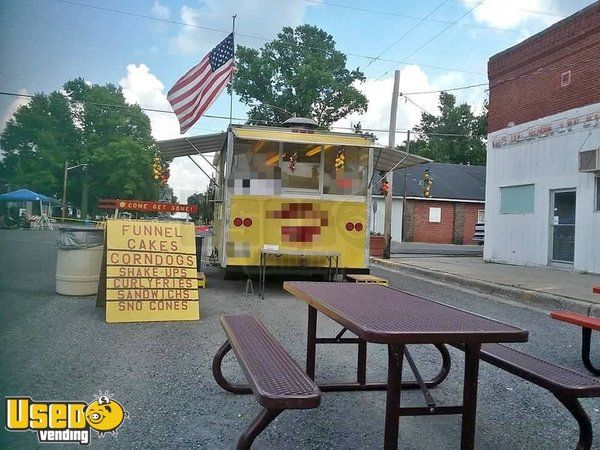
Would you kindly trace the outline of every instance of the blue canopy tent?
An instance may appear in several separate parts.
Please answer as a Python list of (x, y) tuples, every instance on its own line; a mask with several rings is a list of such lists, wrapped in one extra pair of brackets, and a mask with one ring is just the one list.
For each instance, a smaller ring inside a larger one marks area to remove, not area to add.
[[(42, 206), (45, 202), (49, 205), (55, 204), (56, 205), (61, 205), (59, 200), (37, 193), (27, 189), (20, 189), (15, 191), (10, 192), (0, 195), (0, 201), (13, 202), (39, 202), (41, 219), (38, 224), (38, 221), (34, 224), (35, 228), (42, 228), (46, 226), (51, 229), (53, 229), (47, 218), (42, 212)], [(51, 208), (49, 208), (50, 212)]]
[(15, 202), (24, 201), (29, 201), (33, 202), (38, 201), (47, 203), (52, 204), (56, 204), (60, 205), (60, 201), (32, 191), (27, 189), (21, 189), (14, 191), (3, 194), (0, 195), (0, 201), (11, 201)]

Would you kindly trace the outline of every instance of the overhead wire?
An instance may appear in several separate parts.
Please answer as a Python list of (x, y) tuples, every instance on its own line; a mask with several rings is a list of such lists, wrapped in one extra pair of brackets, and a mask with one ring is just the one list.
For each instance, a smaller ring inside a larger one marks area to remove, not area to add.
[[(195, 28), (227, 35), (231, 33), (231, 30), (226, 30), (214, 28), (168, 19), (110, 8), (95, 5), (91, 5), (71, 0), (47, 0), (60, 3), (83, 7), (97, 10), (146, 19)], [(419, 64), (420, 66), (439, 70), (445, 70), (478, 75), (485, 75), (484, 73), (454, 68), (439, 66), (435, 65)], [(266, 42), (270, 42), (274, 39), (271, 38), (243, 33), (236, 31), (236, 36), (259, 40)], [(369, 60), (377, 59), (374, 56), (366, 55), (340, 50), (346, 55)], [(409, 61), (401, 60), (378, 58), (379, 61), (388, 62), (399, 64), (412, 64)], [(327, 50), (326, 48), (312, 45), (303, 45), (303, 47), (319, 50)]]
[[(317, 5), (338, 8), (356, 11), (387, 16), (396, 17), (414, 20), (422, 20), (424, 17), (413, 16), (390, 11), (377, 10), (366, 8), (321, 1), (322, 0), (301, 0), (308, 3), (312, 3)], [(464, 24), (461, 26), (483, 29), (499, 31), (519, 33), (521, 30), (473, 24)], [(427, 21), (445, 24), (451, 23), (448, 20), (427, 18)], [(453, 1), (457, 0), (450, 0)]]
[[(411, 57), (434, 40), (445, 32), (457, 23), (462, 19), (468, 15), (475, 9), (482, 4), (486, 0), (481, 0), (471, 8), (439, 32), (433, 36), (407, 56), (408, 57), (402, 58), (405, 60)], [(396, 67), (388, 69), (386, 72), (376, 79), (378, 80), (382, 78), (394, 68)]]
[(399, 37), (397, 40), (381, 52), (373, 59), (367, 63), (363, 69), (364, 71), (370, 65), (381, 57), (381, 56), (394, 47), (404, 38), (410, 33), (420, 26), (423, 22), (441, 8), (445, 4), (450, 0), (445, 0), (431, 11), (428, 15), (423, 18), (416, 24)]
[[(141, 110), (146, 111), (170, 114), (176, 114), (172, 111), (154, 108), (147, 108), (140, 105), (126, 105), (85, 101), (79, 101), (71, 99), (65, 96), (70, 103), (74, 103), (104, 107), (113, 107), (121, 109), (125, 109), (132, 106), (138, 106)], [(428, 133), (411, 130), (411, 135), (446, 137), (475, 137), (471, 134), (451, 133)], [(32, 98), (36, 95), (0, 91), (0, 95), (14, 96), (17, 97)], [(201, 117), (206, 117), (211, 119), (224, 120), (229, 121), (229, 116), (209, 115), (204, 115)], [(363, 131), (374, 132), (389, 133), (389, 129), (367, 128), (362, 128)], [(330, 129), (347, 130), (354, 131), (355, 129), (351, 127), (335, 126), (331, 126)], [(404, 129), (396, 129), (394, 133), (401, 134), (405, 134), (410, 130)], [(248, 119), (243, 118), (233, 117), (232, 119), (237, 122), (244, 122)], [(413, 104), (429, 114), (434, 115), (429, 112), (413, 101), (409, 99)], [(571, 132), (576, 133), (588, 131), (587, 129)], [(264, 124), (269, 124), (269, 122), (263, 121), (255, 121)]]
[[(105, 103), (86, 101), (79, 101), (71, 99), (65, 96), (67, 100), (71, 103), (97, 106), (102, 107), (113, 107), (121, 109), (125, 109), (132, 106), (137, 106), (143, 111), (171, 114), (175, 115), (174, 111), (154, 108), (148, 108), (137, 104), (133, 105), (128, 105)], [(28, 98), (34, 98), (36, 95), (0, 91), (0, 95)], [(229, 116), (212, 115), (206, 114), (201, 117), (213, 119), (229, 121)], [(456, 137), (461, 136), (470, 136), (470, 135), (450, 133), (428, 133), (429, 135), (444, 136), (452, 136)], [(362, 128), (363, 131), (374, 132), (388, 133), (389, 129), (366, 128)], [(355, 131), (354, 127), (331, 126), (332, 129)], [(246, 118), (233, 117), (232, 120), (238, 122), (244, 122), (248, 119)], [(401, 129), (397, 129), (395, 133), (405, 133), (409, 130)], [(268, 125), (271, 122), (263, 121), (255, 121), (255, 122)], [(411, 133), (422, 134), (424, 133), (410, 131)]]

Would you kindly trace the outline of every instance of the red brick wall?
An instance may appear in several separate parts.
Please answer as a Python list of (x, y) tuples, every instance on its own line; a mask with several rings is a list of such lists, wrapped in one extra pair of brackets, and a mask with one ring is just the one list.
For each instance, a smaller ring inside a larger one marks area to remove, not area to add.
[[(455, 212), (457, 209), (454, 202), (446, 202), (422, 200), (409, 200), (408, 202), (412, 204), (412, 237), (412, 242), (441, 243), (451, 244), (454, 242)], [(463, 244), (474, 244), (472, 239), (478, 210), (484, 209), (484, 203), (461, 203), (463, 212), (462, 223), (463, 230), (462, 235)], [(441, 223), (429, 223), (429, 207), (437, 207), (441, 208)]]
[(463, 203), (463, 244), (476, 244), (473, 240), (474, 229), (477, 222), (478, 214), (478, 210), (485, 210), (485, 205), (481, 204)]
[[(454, 204), (450, 202), (426, 201), (415, 201), (413, 224), (413, 242), (443, 243), (452, 243), (454, 234)], [(429, 223), (429, 207), (437, 207), (441, 208), (441, 223)]]
[[(506, 128), (509, 123), (520, 124), (582, 106), (600, 102), (600, 61), (598, 57), (600, 46), (600, 1), (567, 18), (519, 44), (492, 57), (488, 63), (488, 76), (490, 85), (489, 112), (489, 133)], [(571, 70), (571, 83), (567, 86), (561, 87), (561, 73)]]

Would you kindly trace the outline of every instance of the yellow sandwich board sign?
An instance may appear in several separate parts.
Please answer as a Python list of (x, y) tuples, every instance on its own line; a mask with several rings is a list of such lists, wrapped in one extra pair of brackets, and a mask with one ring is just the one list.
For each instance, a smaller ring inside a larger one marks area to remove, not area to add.
[(120, 220), (108, 220), (106, 231), (106, 322), (170, 321), (199, 319), (199, 301), (196, 264), (195, 230), (193, 223)]

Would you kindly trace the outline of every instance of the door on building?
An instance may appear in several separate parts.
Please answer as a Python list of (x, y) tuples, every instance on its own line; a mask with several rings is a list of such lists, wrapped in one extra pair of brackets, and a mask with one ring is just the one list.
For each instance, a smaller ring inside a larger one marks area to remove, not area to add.
[(566, 191), (562, 190), (560, 191), (553, 191), (551, 194), (551, 215), (550, 219), (551, 233), (551, 261), (561, 263), (573, 264), (574, 260), (575, 226), (576, 196), (575, 190)]

